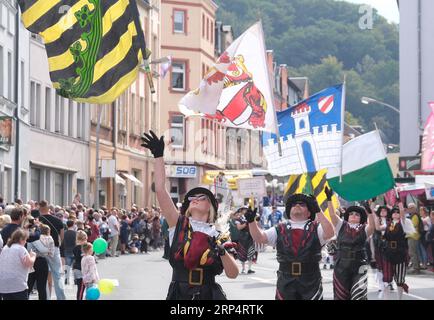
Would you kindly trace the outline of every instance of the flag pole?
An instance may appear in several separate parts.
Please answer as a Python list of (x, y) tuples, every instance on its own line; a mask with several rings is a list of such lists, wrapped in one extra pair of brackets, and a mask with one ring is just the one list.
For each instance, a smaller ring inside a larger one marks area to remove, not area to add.
[[(276, 109), (275, 109), (273, 96), (270, 96), (273, 109), (273, 114), (275, 126), (275, 132), (277, 140), (279, 156), (282, 157), (282, 148), (280, 140), (280, 134), (277, 119)], [(258, 22), (260, 27), (260, 30), (263, 42), (264, 49), (263, 51), (265, 55), (263, 56), (266, 57), (266, 53), (265, 40), (264, 34), (262, 26), (262, 20), (261, 18)], [(273, 94), (273, 89), (271, 84), (270, 75), (268, 68), (267, 60), (265, 58), (265, 64), (267, 67), (268, 82), (269, 86), (269, 91), (271, 95)]]
[(143, 60), (144, 61), (144, 65), (145, 71), (149, 85), (151, 93), (152, 94), (156, 93), (153, 81), (152, 72), (150, 69), (149, 60), (149, 59), (151, 55), (151, 51), (146, 48), (145, 56)]
[(341, 150), (341, 162), (340, 171), (339, 182), (342, 183), (343, 167), (343, 154), (344, 140), (345, 120), (345, 114), (346, 94), (346, 74), (344, 74), (343, 88), (342, 95), (342, 102), (341, 121), (341, 134), (342, 138), (341, 139), (342, 143)]
[[(19, 105), (19, 64), (20, 48), (19, 44), (20, 28), (20, 14), (19, 16), (20, 8), (18, 2), (16, 4), (15, 29), (15, 54), (14, 87), (14, 98), (15, 106), (14, 110), (15, 130), (15, 148), (14, 171), (14, 199), (4, 199), (11, 202), (13, 202), (19, 198), (19, 194), (20, 164), (20, 128)], [(24, 105), (24, 101), (21, 101), (21, 104)]]

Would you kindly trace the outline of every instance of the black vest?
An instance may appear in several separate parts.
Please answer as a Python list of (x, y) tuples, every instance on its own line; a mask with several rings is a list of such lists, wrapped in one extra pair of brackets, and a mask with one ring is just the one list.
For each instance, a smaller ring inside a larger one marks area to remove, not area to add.
[[(175, 232), (172, 244), (170, 249), (170, 253), (169, 262), (172, 267), (175, 271), (179, 271), (179, 273), (184, 273), (188, 271), (184, 265), (183, 254), (183, 248), (187, 241), (188, 237), (188, 230), (190, 229), (192, 233), (191, 225), (188, 218), (183, 215), (180, 215), (175, 228)], [(210, 265), (202, 266), (205, 273), (210, 276), (215, 275), (221, 274), (223, 271), (223, 266), (221, 260), (221, 258), (216, 255), (212, 258), (214, 258), (214, 263)], [(208, 237), (210, 241), (212, 237)], [(178, 259), (175, 257), (178, 256)]]
[(293, 230), (289, 221), (280, 223), (276, 226), (277, 236), (276, 248), (277, 252), (277, 261), (281, 264), (285, 264), (293, 262), (312, 263), (318, 263), (321, 259), (321, 245), (319, 239), (317, 230), (318, 228), (318, 223), (314, 221), (309, 220), (304, 227), (303, 233), (299, 247), (295, 251), (292, 242), (292, 234)]
[(366, 247), (367, 236), (365, 230), (365, 224), (360, 224), (355, 228), (351, 228), (347, 221), (343, 221), (343, 223), (339, 231), (337, 238), (337, 260), (344, 259), (354, 261), (366, 261), (367, 258)]
[(391, 262), (395, 264), (405, 262), (407, 257), (407, 251), (408, 247), (403, 228), (401, 222), (396, 223), (392, 229), (392, 222), (389, 222), (385, 231), (384, 238), (386, 243), (385, 246), (384, 253), (387, 259)]

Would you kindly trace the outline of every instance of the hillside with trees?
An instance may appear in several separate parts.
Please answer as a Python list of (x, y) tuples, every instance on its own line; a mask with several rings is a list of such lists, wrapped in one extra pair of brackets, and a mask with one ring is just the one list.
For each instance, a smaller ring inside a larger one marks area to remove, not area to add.
[(371, 97), (399, 108), (399, 62), (398, 25), (389, 23), (374, 10), (372, 29), (360, 29), (359, 21), (363, 14), (359, 12), (359, 5), (333, 0), (272, 0), (268, 1), (246, 0), (215, 0), (219, 7), (216, 17), (224, 23), (232, 26), (236, 37), (258, 20), (262, 19), (266, 41), (267, 49), (273, 49), (277, 63), (289, 65), (290, 76), (305, 76), (309, 77), (311, 94), (321, 90), (326, 87), (342, 82), (345, 73), (347, 78), (346, 110), (350, 113), (345, 118), (353, 124), (362, 125), (366, 131), (373, 129), (375, 122), (386, 138), (384, 142), (397, 144), (399, 140), (399, 114), (378, 104), (365, 105), (361, 103), (361, 96)]

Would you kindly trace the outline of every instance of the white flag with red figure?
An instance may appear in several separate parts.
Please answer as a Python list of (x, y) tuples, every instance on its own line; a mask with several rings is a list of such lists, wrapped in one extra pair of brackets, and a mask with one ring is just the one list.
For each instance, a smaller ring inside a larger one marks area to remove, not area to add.
[(434, 102), (429, 102), (429, 106), (431, 110), (431, 112), (427, 120), (424, 131), (423, 135), (422, 146), (422, 150), (421, 167), (423, 170), (434, 169)]
[(227, 126), (260, 130), (276, 133), (276, 116), (274, 111), (272, 90), (270, 84), (262, 26), (261, 21), (251, 27), (232, 43), (220, 57), (201, 82), (199, 88), (184, 96), (179, 103), (180, 110), (187, 116), (199, 113), (207, 117), (217, 119)]

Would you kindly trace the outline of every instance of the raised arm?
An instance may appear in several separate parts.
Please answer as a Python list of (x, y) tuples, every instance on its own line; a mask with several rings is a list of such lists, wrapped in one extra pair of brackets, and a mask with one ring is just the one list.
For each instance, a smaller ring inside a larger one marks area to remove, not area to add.
[(400, 218), (403, 224), (404, 222), (405, 224), (406, 219), (405, 210), (402, 202), (400, 200), (398, 203), (398, 207), (400, 211)]
[(341, 220), (339, 216), (337, 215), (332, 201), (333, 191), (330, 187), (329, 189), (326, 185), (325, 190), (325, 191), (327, 198), (328, 209), (332, 224), (336, 227), (336, 226)]
[(154, 176), (155, 189), (158, 201), (162, 210), (162, 214), (167, 220), (169, 228), (175, 226), (178, 220), (179, 214), (170, 196), (165, 187), (166, 178), (165, 171), (165, 167), (163, 155), (164, 155), (164, 135), (159, 138), (155, 134), (151, 129), (150, 134), (144, 133), (144, 136), (142, 138), (143, 142), (142, 146), (149, 149), (153, 155), (155, 159)]
[(374, 213), (373, 215), (374, 209), (374, 201), (368, 201), (368, 203), (366, 207), (365, 208), (367, 212), (368, 224), (366, 230), (367, 235), (368, 237), (372, 235), (374, 232), (376, 227), (375, 222)]
[(257, 208), (253, 211), (250, 209), (245, 213), (245, 217), (247, 221), (249, 224), (249, 231), (253, 239), (256, 243), (264, 244), (268, 244), (268, 239), (264, 231), (260, 229), (258, 225), (256, 220), (256, 216)]

